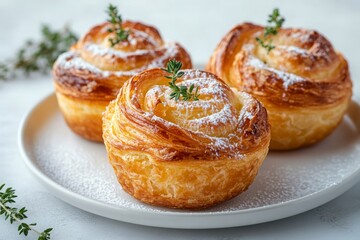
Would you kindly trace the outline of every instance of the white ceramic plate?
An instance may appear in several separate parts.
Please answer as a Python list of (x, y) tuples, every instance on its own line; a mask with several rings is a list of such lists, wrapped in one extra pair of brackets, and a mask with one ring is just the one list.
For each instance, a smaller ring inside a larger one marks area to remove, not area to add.
[(294, 215), (316, 207), (335, 198), (353, 186), (360, 178), (360, 107), (356, 102), (352, 102), (347, 115), (342, 123), (334, 133), (324, 141), (312, 147), (300, 150), (287, 152), (271, 152), (266, 159), (255, 181), (251, 186), (248, 191), (229, 201), (210, 209), (199, 211), (189, 211), (175, 210), (155, 207), (144, 204), (136, 200), (124, 192), (118, 183), (107, 158), (104, 145), (87, 141), (72, 133), (66, 125), (59, 111), (55, 96), (50, 95), (34, 107), (27, 115), (20, 126), (19, 141), (20, 148), (26, 164), (34, 175), (43, 183), (51, 193), (68, 203), (89, 212), (117, 220), (144, 225), (174, 228), (220, 228), (247, 225), (270, 221)]

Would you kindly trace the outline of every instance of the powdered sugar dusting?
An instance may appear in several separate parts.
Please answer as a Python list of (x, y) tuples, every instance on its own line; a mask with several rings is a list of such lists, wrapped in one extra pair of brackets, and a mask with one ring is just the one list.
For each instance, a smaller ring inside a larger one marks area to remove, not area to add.
[[(159, 46), (157, 41), (150, 35), (145, 32), (132, 29), (131, 32), (133, 33), (129, 35), (129, 40), (131, 44), (136, 45), (136, 42), (133, 41), (137, 39), (137, 37), (139, 37), (144, 38), (151, 43), (151, 45), (158, 47)], [(134, 34), (134, 36), (131, 35)]]
[(121, 58), (125, 58), (131, 56), (136, 56), (146, 54), (154, 55), (155, 54), (155, 50), (140, 49), (132, 52), (128, 52), (114, 49), (115, 48), (104, 47), (100, 45), (92, 43), (89, 43), (85, 45), (84, 48), (90, 52), (95, 55), (106, 56), (106, 55), (111, 56), (115, 56)]
[(205, 79), (203, 80), (209, 82), (209, 80), (214, 81), (216, 80), (212, 80), (210, 76), (210, 73), (196, 69), (197, 70), (189, 71), (184, 71), (183, 79), (185, 80), (197, 78), (198, 79)]
[(281, 49), (282, 49), (290, 53), (293, 53), (305, 56), (309, 54), (308, 53), (307, 50), (300, 48), (299, 48), (295, 46), (289, 46), (279, 45), (281, 46), (276, 46), (275, 50), (276, 48)]
[(250, 52), (254, 49), (254, 44), (245, 44), (243, 47), (244, 50)]
[(168, 42), (170, 43), (166, 43), (163, 48), (167, 49), (166, 50), (166, 52), (158, 58), (152, 61), (146, 68), (150, 68), (161, 67), (165, 66), (166, 64), (164, 61), (167, 59), (175, 57), (175, 54), (176, 56), (178, 50), (177, 45), (173, 42)]
[(262, 69), (266, 69), (267, 67), (267, 66), (264, 62), (259, 59), (254, 57), (250, 57), (246, 64), (249, 66), (250, 66)]
[(152, 44), (152, 49), (140, 49), (133, 51), (125, 51), (116, 49), (111, 47), (99, 45), (98, 43), (92, 43), (90, 42), (85, 44), (84, 49), (90, 52), (94, 55), (105, 56), (112, 56), (120, 58), (124, 58), (132, 56), (137, 56), (146, 54), (149, 55), (155, 55), (156, 50), (162, 49), (158, 42), (156, 42), (154, 38), (144, 32), (135, 30), (131, 30), (131, 33), (128, 38), (128, 42), (123, 42), (126, 43), (130, 43), (130, 45), (136, 46), (138, 42), (138, 37), (143, 38), (150, 42), (151, 46)]
[(290, 36), (292, 38), (298, 40), (302, 43), (306, 43), (310, 40), (312, 32), (304, 31), (306, 32), (302, 31), (294, 31), (296, 32), (292, 32)]
[[(106, 78), (112, 75), (120, 77), (125, 76), (129, 77), (141, 72), (147, 69), (166, 66), (165, 60), (174, 57), (177, 53), (177, 48), (175, 43), (168, 43), (159, 49), (164, 49), (165, 51), (162, 55), (156, 58), (146, 65), (141, 67), (126, 71), (111, 71), (103, 70), (87, 62), (79, 56), (79, 54), (73, 51), (71, 51), (61, 54), (58, 58), (55, 64), (60, 67), (66, 69), (74, 69), (82, 71), (87, 71), (92, 73), (100, 77)], [(130, 53), (119, 51), (113, 49), (107, 48), (103, 48), (97, 45), (92, 44), (84, 46), (89, 50), (92, 51), (96, 54), (98, 54), (102, 56), (107, 55), (115, 55), (119, 57), (125, 57), (137, 55), (148, 54), (155, 54), (155, 50), (139, 50)]]
[[(213, 135), (217, 133), (222, 135), (222, 136), (226, 135), (225, 136), (229, 133), (229, 129), (232, 130), (233, 128), (229, 126), (234, 126), (234, 128), (237, 124), (237, 118), (236, 113), (232, 106), (229, 104), (225, 104), (221, 110), (210, 115), (203, 117), (195, 119), (190, 120), (188, 121), (188, 125), (195, 131), (199, 131), (200, 127), (206, 126), (207, 128), (211, 128), (206, 132), (209, 134)], [(223, 128), (221, 127), (224, 126)]]
[(283, 81), (283, 85), (285, 89), (286, 91), (290, 85), (300, 82), (305, 81), (305, 79), (294, 74), (285, 72), (272, 68), (269, 67), (263, 62), (259, 59), (254, 57), (250, 57), (247, 62), (246, 64), (249, 66), (255, 67), (255, 68), (267, 70), (277, 75), (277, 77), (281, 79)]
[[(184, 70), (183, 79), (176, 84), (189, 87), (194, 84), (194, 89), (199, 88), (198, 92), (200, 95), (199, 101), (186, 101), (170, 99), (170, 93), (173, 91), (166, 85), (159, 86), (157, 85), (150, 88), (146, 94), (146, 105), (149, 110), (144, 115), (154, 121), (160, 122), (166, 126), (175, 126), (180, 127), (196, 134), (198, 134), (211, 140), (210, 147), (211, 151), (216, 155), (221, 151), (231, 151), (236, 158), (240, 159), (243, 157), (241, 153), (241, 134), (238, 134), (238, 130), (239, 123), (245, 119), (252, 119), (254, 116), (250, 113), (243, 113), (250, 111), (247, 108), (248, 104), (253, 101), (250, 95), (246, 95), (242, 96), (244, 106), (240, 110), (235, 108), (229, 97), (234, 94), (227, 86), (218, 80), (213, 74), (198, 70)], [(157, 117), (153, 111), (160, 102), (162, 106), (166, 106), (166, 113), (162, 109)], [(231, 135), (239, 141), (229, 141)]]
[(66, 70), (69, 69), (74, 69), (72, 68), (82, 71), (87, 71), (92, 73), (98, 76), (105, 78), (109, 77), (110, 75), (121, 76), (131, 76), (139, 72), (140, 71), (112, 71), (102, 70), (91, 64), (82, 59), (76, 52), (71, 51), (62, 54), (59, 56), (55, 64), (60, 67)]

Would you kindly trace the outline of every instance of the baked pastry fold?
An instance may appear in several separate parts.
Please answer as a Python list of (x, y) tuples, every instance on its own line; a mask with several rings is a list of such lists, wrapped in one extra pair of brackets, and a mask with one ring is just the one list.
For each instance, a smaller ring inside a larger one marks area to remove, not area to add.
[(261, 37), (264, 32), (264, 27), (248, 23), (244, 23), (233, 28), (218, 44), (207, 65), (206, 69), (222, 78), (231, 86), (251, 94), (263, 103), (268, 111), (270, 123), (272, 127), (272, 137), (270, 149), (280, 150), (293, 149), (312, 144), (321, 140), (331, 133), (342, 120), (352, 95), (352, 85), (347, 62), (341, 54), (335, 51), (330, 42), (318, 32), (304, 29), (280, 29), (277, 35), (271, 37), (272, 44), (276, 47), (269, 52), (256, 42), (256, 37)]
[(53, 72), (55, 87), (59, 105), (67, 123), (72, 130), (82, 136), (90, 140), (98, 141), (102, 141), (102, 124), (101, 115), (110, 101), (114, 99), (125, 81), (134, 75), (144, 70), (156, 67), (163, 67), (171, 59), (176, 59), (183, 62), (184, 67), (191, 68), (192, 66), (190, 57), (183, 47), (177, 43), (173, 42), (165, 42), (155, 28), (138, 22), (126, 21), (121, 26), (130, 32), (127, 39), (111, 47), (110, 38), (114, 37), (114, 33), (111, 33), (107, 30), (111, 27), (111, 23), (104, 23), (94, 27), (67, 52), (60, 56), (54, 65)]
[(136, 75), (126, 82), (120, 91), (118, 97), (110, 103), (103, 117), (103, 136), (109, 158), (119, 181), (125, 191), (139, 200), (149, 204), (174, 208), (196, 209), (208, 207), (227, 200), (246, 190), (253, 181), (267, 153), (270, 139), (270, 129), (265, 108), (250, 95), (230, 88), (215, 75), (199, 70), (183, 70), (184, 74), (176, 83), (182, 85), (199, 87), (199, 101), (187, 101), (170, 99), (171, 90), (168, 85), (169, 80), (164, 77), (168, 74), (160, 69), (151, 69)]

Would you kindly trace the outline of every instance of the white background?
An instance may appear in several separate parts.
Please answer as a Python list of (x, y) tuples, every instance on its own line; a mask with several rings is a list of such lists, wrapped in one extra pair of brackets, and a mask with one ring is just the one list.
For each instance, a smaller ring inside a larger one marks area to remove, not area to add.
[[(52, 91), (51, 76), (35, 76), (28, 78), (21, 78), (0, 84), (0, 183), (5, 183), (17, 190), (18, 197), (17, 204), (27, 206), (30, 222), (37, 222), (39, 229), (54, 227), (52, 239), (320, 239), (360, 239), (360, 183), (340, 197), (323, 206), (297, 216), (269, 223), (245, 227), (213, 230), (180, 230), (145, 227), (109, 220), (77, 209), (55, 198), (38, 183), (25, 167), (19, 154), (17, 143), (17, 129), (22, 116), (34, 103)], [(141, 0), (111, 1), (118, 5), (124, 18), (141, 21), (155, 25), (166, 39), (179, 41), (190, 53), (195, 64), (205, 63), (221, 37), (236, 24), (247, 21), (263, 24), (274, 7), (278, 7), (286, 18), (285, 27), (299, 27), (315, 29), (322, 33), (332, 42), (336, 49), (343, 53), (348, 60), (354, 85), (354, 94), (359, 100), (360, 86), (360, 1), (351, 0), (343, 1), (237, 1), (233, 1), (155, 0), (151, 1)], [(40, 23), (48, 23), (56, 29), (68, 22), (78, 34), (84, 33), (93, 25), (106, 20), (105, 10), (108, 1), (73, 0), (65, 1), (40, 1), (0, 0), (0, 61), (8, 60), (27, 38), (35, 38), (39, 35)], [(17, 236), (17, 226), (0, 219), (0, 239), (24, 239)], [(36, 235), (30, 235), (28, 239), (36, 239)]]

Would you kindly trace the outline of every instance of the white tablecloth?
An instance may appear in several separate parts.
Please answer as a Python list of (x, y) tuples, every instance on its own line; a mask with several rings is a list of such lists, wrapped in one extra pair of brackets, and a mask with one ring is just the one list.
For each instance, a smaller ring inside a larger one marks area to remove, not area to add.
[[(30, 79), (24, 78), (0, 84), (0, 183), (6, 183), (16, 189), (18, 195), (17, 206), (27, 206), (30, 222), (37, 222), (39, 229), (54, 227), (52, 239), (319, 239), (360, 239), (360, 183), (340, 197), (318, 208), (296, 216), (273, 222), (251, 226), (227, 229), (203, 230), (180, 230), (145, 227), (106, 219), (75, 208), (55, 198), (40, 185), (25, 167), (20, 156), (17, 143), (17, 133), (20, 120), (24, 113), (37, 101), (52, 91), (52, 83), (49, 76), (34, 76)], [(344, 54), (349, 61), (354, 87), (354, 95), (360, 97), (360, 57), (360, 1), (353, 0), (341, 1), (223, 1), (168, 0), (164, 1), (124, 0), (112, 3), (119, 4), (123, 17), (149, 23), (158, 27), (165, 39), (178, 40), (189, 50), (195, 63), (205, 63), (219, 40), (234, 24), (246, 21), (250, 21), (263, 24), (274, 7), (279, 7), (286, 18), (285, 26), (310, 28), (318, 30), (330, 39), (336, 48)], [(67, 22), (79, 33), (83, 33), (93, 25), (106, 19), (104, 11), (108, 3), (90, 0), (44, 1), (0, 0), (0, 61), (8, 59), (25, 40), (39, 35), (39, 25), (46, 22), (55, 27), (60, 27)], [(0, 219), (0, 239), (24, 239), (17, 236), (17, 226)], [(35, 234), (28, 239), (35, 239)]]

